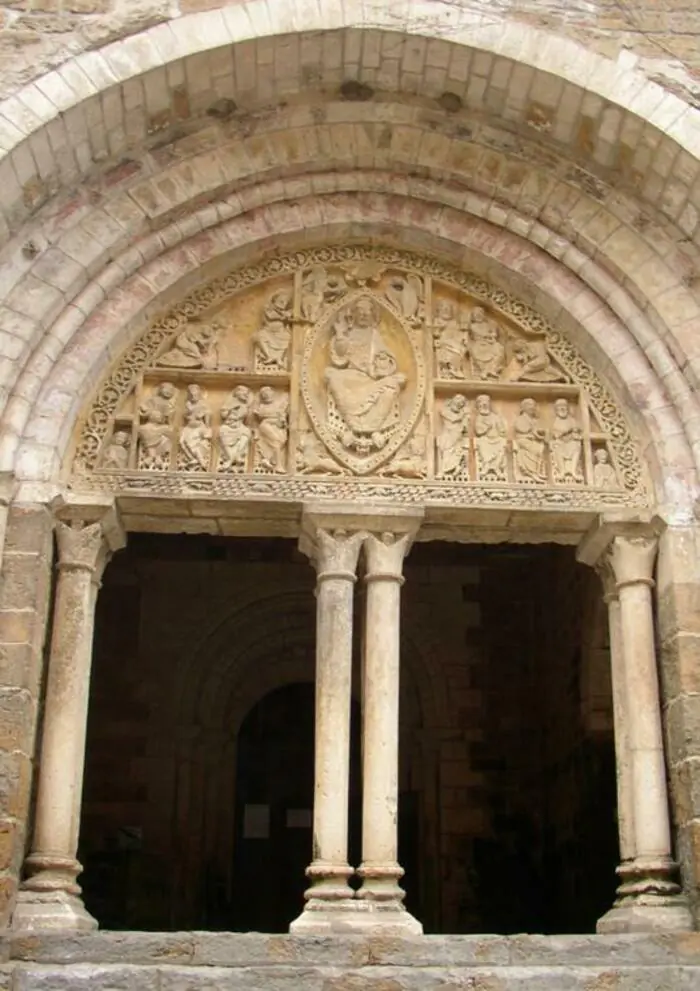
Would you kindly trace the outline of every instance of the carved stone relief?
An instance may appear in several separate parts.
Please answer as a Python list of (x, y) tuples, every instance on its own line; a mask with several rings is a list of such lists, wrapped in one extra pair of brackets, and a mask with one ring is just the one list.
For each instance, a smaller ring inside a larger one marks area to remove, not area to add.
[(604, 387), (568, 341), (519, 301), (471, 276), (400, 251), (354, 247), (312, 249), (234, 273), (194, 293), (153, 325), (124, 357), (98, 392), (77, 440), (74, 470), (83, 485), (176, 493), (192, 490), (241, 498), (262, 492), (281, 499), (297, 499), (300, 491), (322, 496), (330, 485), (340, 491), (415, 503), (423, 501), (530, 506), (646, 505), (649, 499), (645, 471), (622, 414)]

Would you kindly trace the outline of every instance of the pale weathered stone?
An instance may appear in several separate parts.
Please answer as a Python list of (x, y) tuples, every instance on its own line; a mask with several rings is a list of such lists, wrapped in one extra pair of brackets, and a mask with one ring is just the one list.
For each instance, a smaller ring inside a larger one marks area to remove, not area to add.
[(410, 933), (422, 932), (422, 925), (403, 908), (403, 892), (398, 883), (404, 872), (398, 862), (398, 755), (400, 640), (400, 599), (404, 558), (419, 526), (422, 513), (393, 520), (387, 516), (384, 532), (367, 534), (364, 543), (367, 588), (363, 664), (363, 804), (362, 863), (358, 871), (363, 883), (356, 897), (367, 906), (367, 927)]
[(617, 722), (625, 725), (617, 742), (622, 791), (620, 842), (622, 862), (617, 872), (622, 880), (615, 905), (598, 923), (599, 932), (674, 930), (691, 929), (692, 924), (687, 904), (674, 877), (675, 865), (672, 859), (666, 771), (663, 744), (651, 592), (660, 528), (658, 520), (647, 523), (608, 523), (590, 533), (579, 550), (580, 557), (591, 564), (599, 560), (601, 551), (619, 604), (610, 618), (613, 623), (619, 608), (619, 629), (610, 633), (621, 655), (613, 662), (615, 675), (622, 683), (616, 690)]
[(307, 871), (311, 886), (306, 893), (306, 904), (302, 915), (290, 925), (293, 933), (342, 931), (353, 911), (353, 893), (348, 884), (353, 869), (348, 865), (348, 814), (350, 751), (350, 719), (353, 624), (353, 592), (357, 563), (363, 538), (362, 532), (350, 532), (322, 515), (307, 514), (304, 522), (305, 532), (301, 546), (312, 560), (317, 572), (316, 667), (316, 721), (312, 861)]
[(79, 830), (95, 602), (101, 573), (111, 550), (118, 546), (118, 527), (109, 519), (110, 505), (73, 506), (64, 507), (69, 522), (58, 521), (56, 525), (59, 554), (59, 580), (57, 586), (42, 739), (42, 755), (31, 853), (25, 862), (31, 875), (25, 883), (13, 916), (13, 924), (17, 930), (66, 929), (88, 929), (97, 925), (80, 902), (80, 889), (75, 880), (82, 868), (76, 859)]

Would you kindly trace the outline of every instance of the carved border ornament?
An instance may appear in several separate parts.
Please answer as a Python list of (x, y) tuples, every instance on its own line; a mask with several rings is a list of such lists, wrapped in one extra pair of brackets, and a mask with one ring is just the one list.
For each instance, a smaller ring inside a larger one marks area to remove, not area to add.
[(198, 288), (156, 320), (125, 353), (98, 390), (76, 434), (71, 483), (76, 487), (133, 494), (297, 501), (309, 499), (373, 500), (407, 504), (599, 511), (607, 507), (647, 507), (652, 499), (646, 468), (621, 411), (604, 384), (567, 339), (527, 305), (481, 279), (433, 259), (394, 249), (350, 245), (303, 250), (242, 268)]

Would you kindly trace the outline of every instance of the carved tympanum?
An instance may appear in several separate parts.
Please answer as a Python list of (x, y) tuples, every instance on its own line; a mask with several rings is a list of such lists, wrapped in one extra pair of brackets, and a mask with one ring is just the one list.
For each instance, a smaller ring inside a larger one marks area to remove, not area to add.
[[(476, 278), (401, 251), (350, 246), (304, 251), (233, 273), (194, 293), (151, 326), (104, 383), (87, 414), (77, 448), (75, 467), (83, 485), (168, 493), (194, 490), (240, 498), (264, 490), (271, 497), (298, 499), (333, 491), (340, 497), (431, 502), (591, 508), (648, 504), (646, 474), (621, 411), (571, 343), (529, 308)], [(411, 494), (411, 486), (421, 486), (421, 495)]]

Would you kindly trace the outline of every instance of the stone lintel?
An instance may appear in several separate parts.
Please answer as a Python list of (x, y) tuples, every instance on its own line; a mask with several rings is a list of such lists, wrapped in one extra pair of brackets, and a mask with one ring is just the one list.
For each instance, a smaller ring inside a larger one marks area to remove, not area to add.
[(112, 553), (124, 547), (126, 542), (126, 534), (121, 521), (114, 497), (101, 493), (79, 493), (65, 492), (56, 497), (50, 504), (56, 519), (66, 523), (79, 522), (88, 524), (100, 523), (108, 549)]
[(576, 556), (578, 561), (594, 568), (615, 537), (659, 537), (664, 530), (666, 525), (662, 518), (653, 512), (621, 512), (602, 514), (589, 529), (578, 545)]

